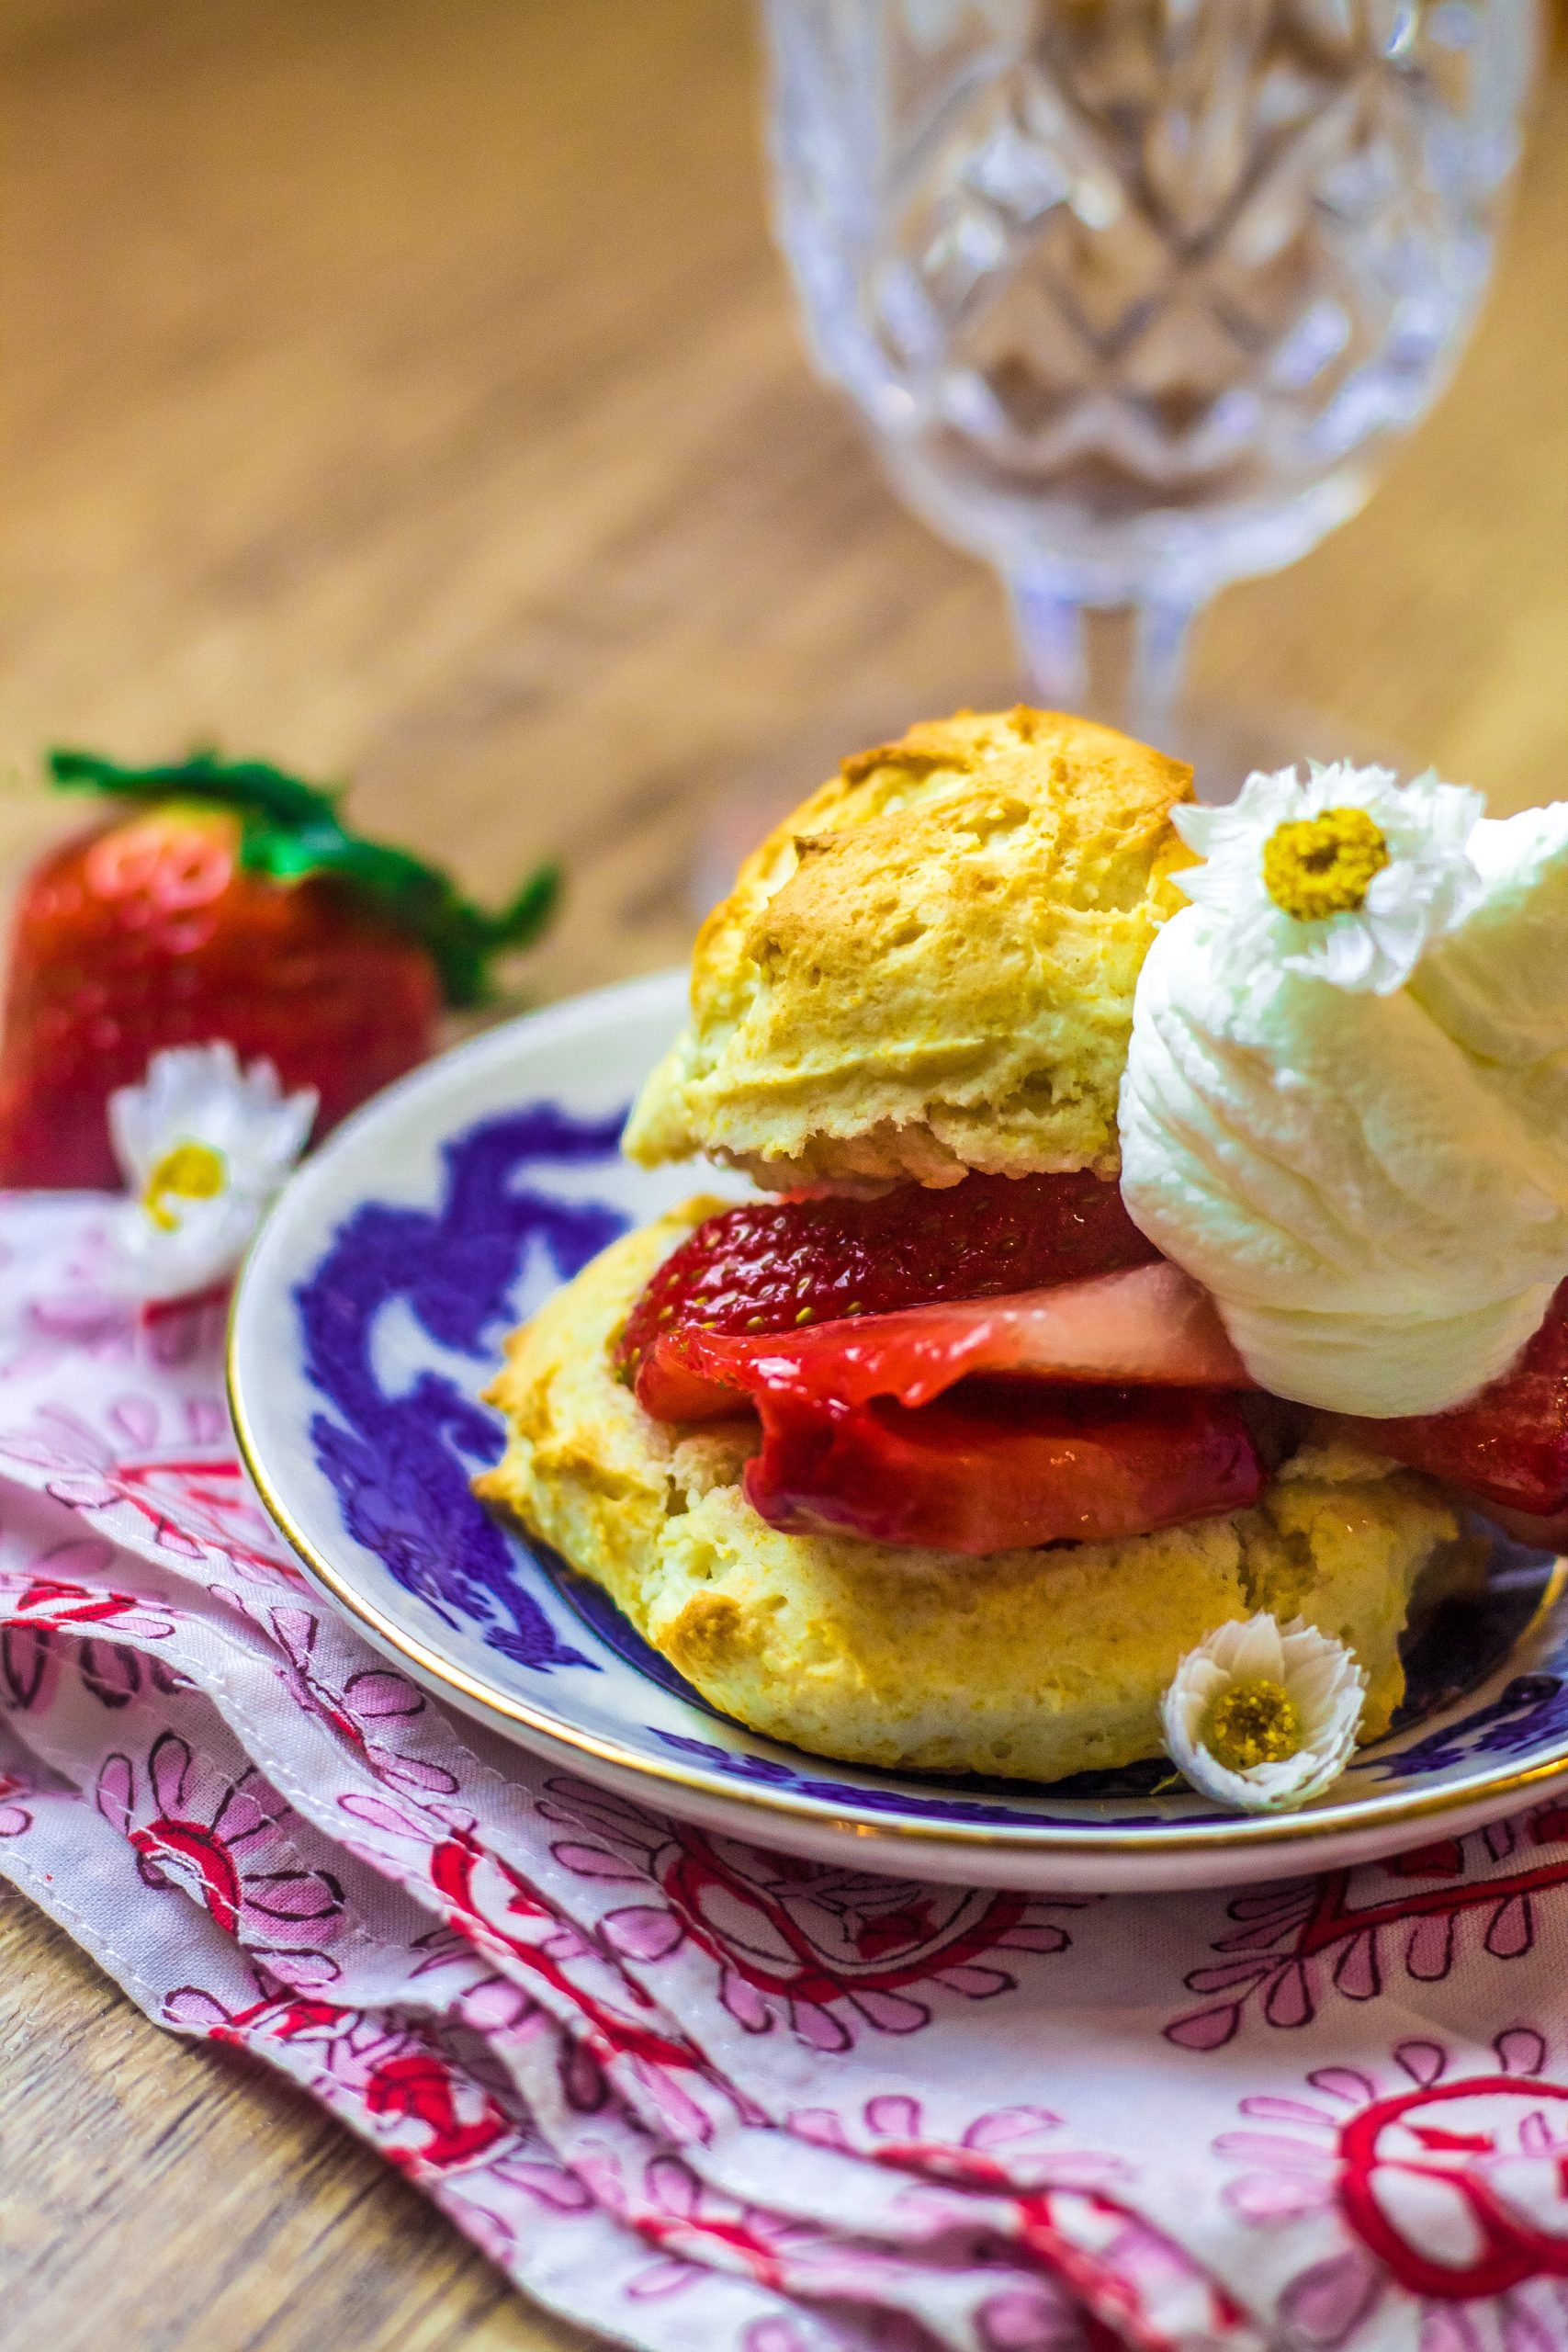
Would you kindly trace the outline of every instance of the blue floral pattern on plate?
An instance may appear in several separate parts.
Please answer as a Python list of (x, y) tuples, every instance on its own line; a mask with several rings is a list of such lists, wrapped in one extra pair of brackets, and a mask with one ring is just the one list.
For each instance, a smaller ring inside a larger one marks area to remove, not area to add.
[[(526, 1178), (538, 1169), (599, 1163), (615, 1154), (625, 1114), (581, 1122), (558, 1105), (545, 1102), (480, 1123), (445, 1145), (442, 1197), (429, 1211), (369, 1200), (339, 1227), (328, 1253), (296, 1294), (308, 1376), (333, 1410), (316, 1414), (310, 1428), (318, 1460), (339, 1496), (344, 1529), (381, 1560), (395, 1580), (448, 1618), (478, 1621), (488, 1645), (526, 1668), (592, 1667), (592, 1661), (562, 1641), (520, 1576), (510, 1543), (470, 1492), (470, 1476), (502, 1452), (501, 1426), (473, 1394), (495, 1353), (523, 1265), (530, 1251), (543, 1251), (555, 1280), (569, 1280), (626, 1226), (624, 1215), (601, 1202), (561, 1199)], [(474, 1360), (475, 1376), (466, 1391), (446, 1372), (423, 1369), (408, 1389), (390, 1394), (378, 1373), (372, 1342), (378, 1317), (400, 1299), (435, 1345)]]
[[(547, 1189), (549, 1169), (615, 1163), (625, 1114), (583, 1122), (558, 1103), (541, 1102), (481, 1123), (445, 1143), (442, 1197), (430, 1212), (367, 1201), (341, 1226), (324, 1260), (297, 1293), (308, 1373), (329, 1406), (310, 1425), (319, 1461), (339, 1495), (344, 1527), (384, 1562), (391, 1577), (448, 1617), (479, 1624), (488, 1645), (536, 1671), (600, 1664), (563, 1639), (531, 1589), (530, 1566), (542, 1571), (604, 1645), (637, 1671), (710, 1716), (716, 1712), (626, 1621), (606, 1595), (542, 1547), (517, 1544), (471, 1495), (470, 1474), (501, 1453), (500, 1422), (446, 1374), (423, 1370), (410, 1389), (391, 1394), (377, 1374), (371, 1340), (378, 1315), (400, 1299), (433, 1342), (473, 1359), (475, 1387), (492, 1360), (525, 1259), (542, 1250), (553, 1280), (566, 1282), (627, 1225), (624, 1214), (602, 1201), (556, 1198)], [(1507, 1652), (1537, 1604), (1549, 1564), (1533, 1575), (1517, 1567), (1482, 1601), (1460, 1609), (1447, 1642), (1413, 1645), (1404, 1724), (1417, 1723), (1483, 1679)], [(1544, 1733), (1568, 1729), (1568, 1690), (1553, 1674), (1517, 1677), (1487, 1706), (1375, 1763), (1381, 1778), (1405, 1781), (1461, 1762), (1469, 1753), (1517, 1752)], [(660, 1744), (736, 1779), (791, 1789), (818, 1800), (981, 1824), (1016, 1820), (1016, 1785), (1010, 1804), (960, 1793), (950, 1781), (917, 1797), (904, 1776), (889, 1790), (829, 1780), (773, 1757), (739, 1754), (685, 1734), (655, 1731)], [(1149, 1793), (1169, 1772), (1157, 1764), (1077, 1778), (1073, 1793), (1111, 1797)], [(1157, 1822), (1148, 1813), (1113, 1817), (1116, 1826)]]
[[(479, 1400), (509, 1327), (632, 1222), (640, 1222), (688, 1188), (628, 1168), (616, 1150), (625, 1102), (680, 1014), (675, 981), (639, 984), (498, 1032), (431, 1067), (363, 1113), (307, 1163), (263, 1237), (240, 1290), (232, 1351), (236, 1418), (265, 1498), (311, 1571), (374, 1637), (448, 1694), (513, 1735), (586, 1769), (645, 1775), (655, 1800), (713, 1816), (756, 1808), (755, 1833), (774, 1844), (803, 1836), (803, 1819), (819, 1853), (832, 1837), (863, 1867), (889, 1835), (887, 1867), (968, 1870), (975, 1882), (1054, 1883), (1051, 1847), (1089, 1833), (1145, 1859), (1115, 1883), (1188, 1883), (1258, 1874), (1281, 1826), (1224, 1819), (1184, 1790), (1172, 1791), (1159, 1763), (1047, 1789), (826, 1765), (761, 1738), (719, 1716), (646, 1645), (611, 1602), (541, 1547), (532, 1547), (488, 1516), (470, 1493), (475, 1469), (497, 1457), (499, 1419)], [(1336, 1792), (1313, 1860), (1431, 1793), (1438, 1809), (1502, 1788), (1520, 1766), (1561, 1763), (1568, 1778), (1568, 1624), (1557, 1607), (1551, 1561), (1497, 1540), (1485, 1594), (1427, 1628), (1406, 1652), (1412, 1703), (1389, 1739), (1362, 1753)], [(1178, 1865), (1158, 1853), (1234, 1840), (1229, 1855)], [(998, 1837), (1035, 1858), (998, 1881)], [(1401, 1842), (1397, 1828), (1378, 1831), (1382, 1849)]]

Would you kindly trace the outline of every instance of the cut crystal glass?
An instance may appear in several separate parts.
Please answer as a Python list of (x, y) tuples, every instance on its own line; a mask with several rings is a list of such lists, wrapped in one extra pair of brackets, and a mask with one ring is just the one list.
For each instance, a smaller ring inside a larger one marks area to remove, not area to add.
[(1083, 690), (1083, 608), (1117, 607), (1134, 615), (1131, 701), (1156, 709), (1175, 688), (1187, 618), (1224, 582), (1292, 562), (1363, 503), (1390, 448), (1438, 395), (1474, 318), (1491, 265), (1500, 196), (1515, 163), (1532, 55), (1531, 0), (766, 0), (777, 221), (821, 368), (853, 395), (899, 492), (939, 532), (1002, 569), (1038, 685)]

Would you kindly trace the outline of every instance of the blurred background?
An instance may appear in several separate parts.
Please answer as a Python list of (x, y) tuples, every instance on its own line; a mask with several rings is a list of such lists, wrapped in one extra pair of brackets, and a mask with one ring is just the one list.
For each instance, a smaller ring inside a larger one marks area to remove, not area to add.
[[(788, 279), (769, 241), (761, 165), (757, 27), (741, 0), (11, 0), (4, 24), (6, 498), (0, 514), (0, 753), (25, 773), (46, 741), (89, 741), (127, 759), (167, 756), (199, 738), (354, 784), (360, 822), (439, 855), (491, 892), (540, 849), (558, 851), (571, 876), (568, 910), (529, 971), (536, 991), (554, 995), (671, 960), (690, 936), (693, 869), (741, 786), (807, 787), (829, 758), (905, 718), (1018, 692), (999, 587), (897, 503), (847, 403), (810, 376)], [(1492, 295), (1452, 390), (1396, 457), (1365, 513), (1287, 571), (1224, 592), (1197, 629), (1193, 689), (1215, 702), (1300, 707), (1485, 787), (1503, 808), (1561, 791), (1568, 766), (1568, 68), (1556, 22)]]
[[(354, 786), (358, 821), (443, 860), (488, 898), (546, 851), (568, 865), (566, 911), (525, 970), (533, 995), (552, 997), (676, 960), (694, 922), (694, 880), (745, 796), (804, 792), (837, 756), (909, 718), (1018, 693), (1000, 585), (897, 503), (849, 406), (810, 375), (791, 288), (767, 232), (756, 23), (739, 0), (13, 0), (0, 17), (4, 492), (0, 530), (0, 855), (10, 870), (61, 819), (26, 788), (44, 743), (65, 741), (152, 761), (204, 740)], [(137, 2018), (35, 1915), (0, 1906), (0, 2045), (8, 2050), (0, 2249), (28, 2247), (28, 2295), (0, 2316), (66, 2348), (160, 2294), (160, 2345), (321, 2346), (347, 2308), (393, 2343), (560, 2344), (371, 2158), (276, 2092), (225, 2091)], [(1568, 69), (1562, 17), (1549, 15), (1522, 164), (1490, 299), (1450, 392), (1400, 448), (1366, 511), (1286, 571), (1224, 591), (1198, 625), (1192, 683), (1213, 704), (1296, 710), (1486, 788), (1498, 812), (1568, 793)], [(260, 2213), (291, 2287), (250, 2333), (263, 2242), (238, 2217)]]

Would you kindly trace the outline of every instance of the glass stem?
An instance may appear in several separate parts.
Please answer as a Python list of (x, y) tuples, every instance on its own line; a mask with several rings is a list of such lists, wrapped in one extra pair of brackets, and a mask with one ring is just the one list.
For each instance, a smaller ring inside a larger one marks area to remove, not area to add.
[(1046, 706), (1095, 718), (1164, 747), (1171, 737), (1182, 684), (1187, 642), (1195, 608), (1189, 603), (1154, 596), (1111, 607), (1086, 605), (1053, 583), (1024, 573), (1009, 582), (1015, 628), (1032, 689)]

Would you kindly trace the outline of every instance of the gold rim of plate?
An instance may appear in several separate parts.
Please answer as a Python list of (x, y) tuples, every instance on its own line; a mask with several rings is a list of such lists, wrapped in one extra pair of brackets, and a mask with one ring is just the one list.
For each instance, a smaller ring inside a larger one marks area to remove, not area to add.
[[(1338, 1833), (1438, 1819), (1483, 1799), (1499, 1799), (1499, 1811), (1568, 1775), (1568, 1743), (1557, 1756), (1502, 1773), (1486, 1771), (1435, 1790), (1363, 1795), (1296, 1813), (1162, 1822), (1156, 1831), (1144, 1826), (1105, 1830), (1088, 1825), (975, 1825), (878, 1814), (874, 1820), (852, 1817), (818, 1799), (640, 1754), (614, 1738), (589, 1732), (462, 1668), (391, 1619), (351, 1583), (309, 1540), (272, 1486), (259, 1457), (244, 1405), (236, 1359), (237, 1309), (246, 1270), (243, 1269), (231, 1303), (225, 1349), (227, 1397), (242, 1458), (266, 1510), (306, 1569), (345, 1613), (409, 1663), (423, 1677), (479, 1708), (558, 1745), (642, 1779), (685, 1789), (739, 1808), (783, 1815), (856, 1835), (940, 1844), (1111, 1855), (1142, 1848), (1165, 1852), (1202, 1851), (1240, 1845), (1304, 1846)], [(1523, 1644), (1556, 1605), (1568, 1583), (1568, 1557), (1558, 1556), (1536, 1608), (1514, 1646)], [(809, 1759), (832, 1767), (836, 1758)]]

